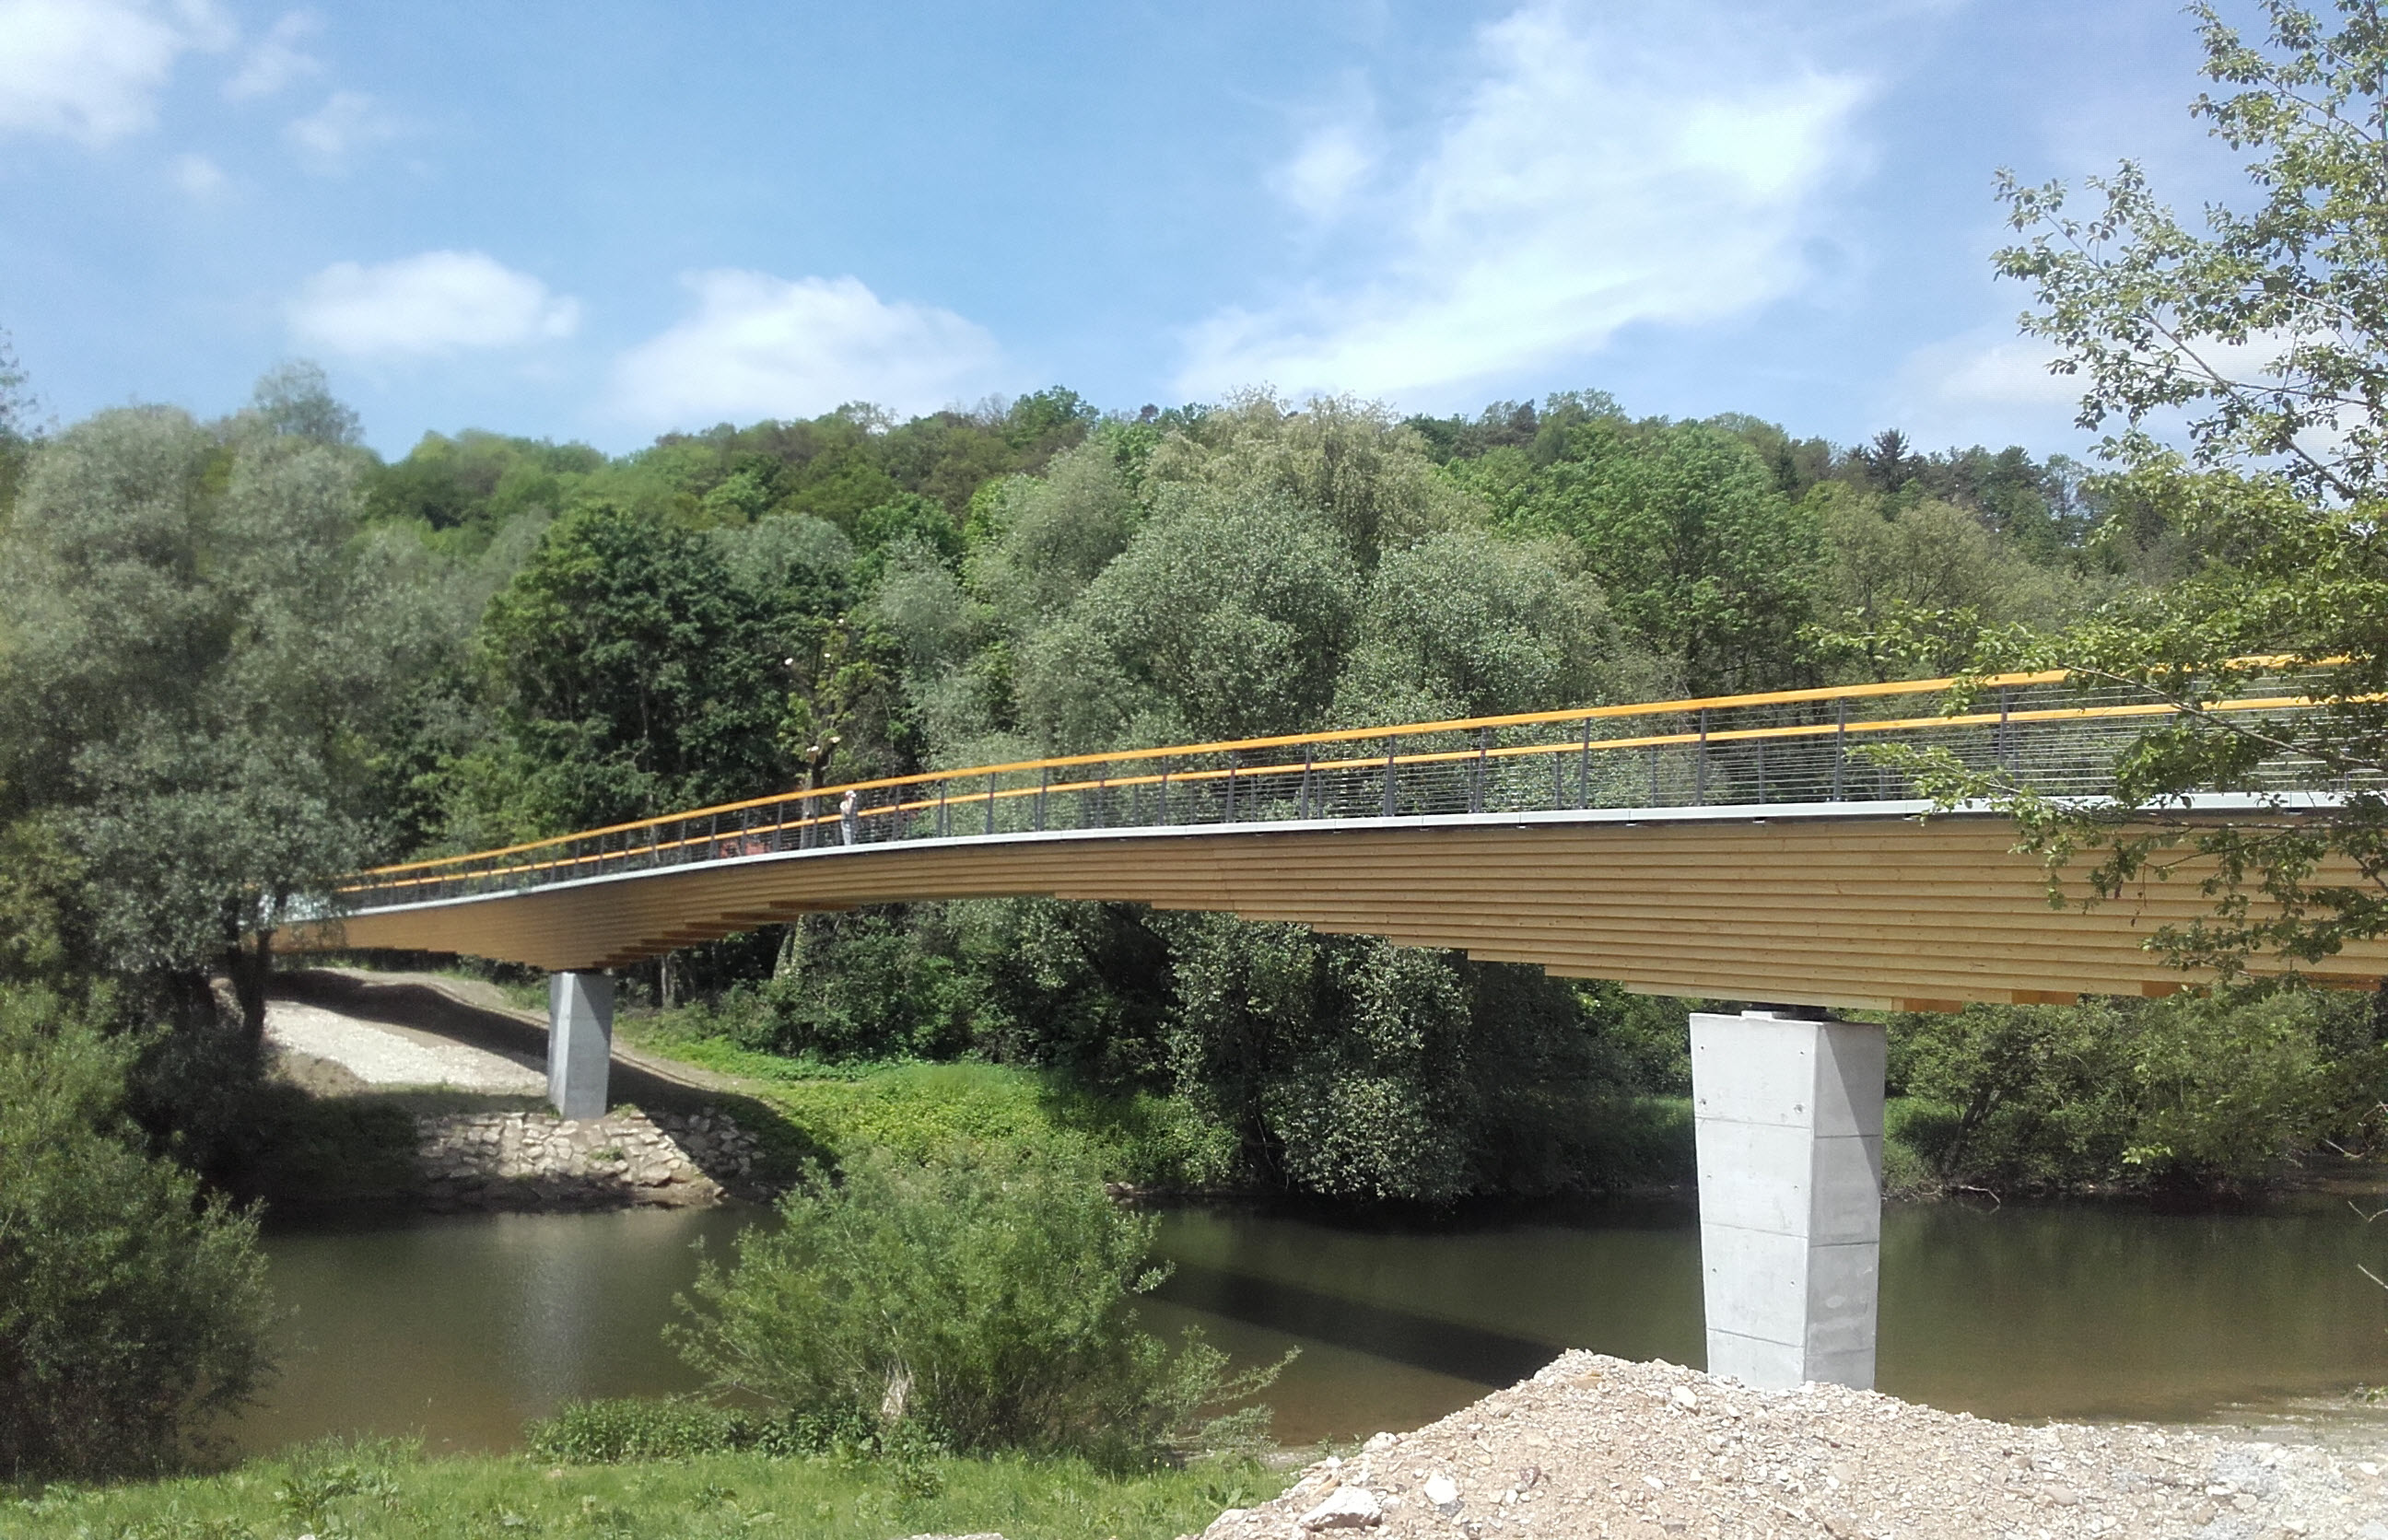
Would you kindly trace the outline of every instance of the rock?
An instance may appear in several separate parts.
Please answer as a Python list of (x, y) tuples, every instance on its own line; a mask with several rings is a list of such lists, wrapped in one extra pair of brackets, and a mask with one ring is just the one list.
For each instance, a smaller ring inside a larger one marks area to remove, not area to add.
[(1679, 1384), (1670, 1389), (1670, 1399), (1672, 1405), (1687, 1411), (1696, 1411), (1699, 1405), (1698, 1396), (1689, 1386)]
[(1370, 1527), (1382, 1522), (1383, 1511), (1378, 1499), (1365, 1488), (1354, 1485), (1341, 1485), (1298, 1521), (1299, 1526), (1305, 1531)]
[(1363, 1444), (1363, 1452), (1370, 1454), (1381, 1453), (1395, 1447), (1399, 1442), (1399, 1436), (1389, 1432), (1378, 1432)]
[(1429, 1477), (1424, 1484), (1423, 1493), (1429, 1502), (1444, 1514), (1455, 1514), (1461, 1506), (1458, 1485), (1448, 1474), (1439, 1471)]

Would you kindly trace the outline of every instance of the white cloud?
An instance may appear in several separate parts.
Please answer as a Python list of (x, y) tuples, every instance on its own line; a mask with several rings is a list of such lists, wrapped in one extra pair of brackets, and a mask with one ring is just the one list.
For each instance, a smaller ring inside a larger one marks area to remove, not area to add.
[(469, 350), (511, 347), (572, 335), (579, 322), (578, 302), (553, 295), (539, 279), (509, 269), (481, 252), (434, 251), (382, 264), (336, 263), (311, 277), (286, 309), (293, 335), (305, 344), (356, 357), (416, 358), (448, 355)]
[(321, 30), (320, 20), (308, 12), (296, 11), (286, 14), (249, 49), (239, 69), (222, 88), (227, 99), (240, 100), (274, 95), (294, 81), (321, 71), (323, 64), (300, 46), (301, 41)]
[(1916, 443), (1933, 447), (2025, 442), (2046, 448), (2064, 446), (2078, 436), (2072, 423), (2084, 385), (2082, 377), (2049, 372), (2057, 350), (2040, 339), (2017, 336), (2011, 328), (1993, 324), (1915, 349), (1907, 356), (1879, 408), (1882, 422), (1899, 425)]
[(1901, 369), (1903, 393), (1945, 408), (2001, 408), (2070, 405), (2077, 402), (2085, 385), (2080, 376), (2051, 372), (2049, 366), (2059, 355), (2052, 346), (2037, 338), (2011, 337), (2001, 340), (1979, 334), (1916, 349)]
[[(1860, 159), (1849, 123), (1867, 89), (1857, 77), (1803, 69), (1787, 44), (1739, 13), (1670, 9), (1649, 36), (1637, 36), (1611, 9), (1540, 0), (1480, 31), (1478, 75), (1392, 191), (1343, 226), (1352, 283), (1315, 285), (1258, 309), (1223, 309), (1191, 330), (1177, 388), (1195, 397), (1263, 381), (1283, 388), (1449, 397), (1466, 384), (1595, 351), (1621, 328), (1640, 322), (1695, 323), (1736, 313), (1794, 291), (1805, 277), (1801, 243), (1824, 222), (1820, 196)], [(1365, 170), (1363, 146), (1314, 137), (1272, 181), (1299, 208), (1309, 194), (1342, 196)]]
[(171, 173), (177, 187), (191, 197), (201, 199), (212, 197), (222, 190), (227, 181), (226, 175), (215, 162), (206, 156), (195, 153), (186, 153), (174, 158), (171, 165)]
[(360, 92), (336, 91), (316, 112), (293, 120), (285, 131), (294, 147), (321, 171), (343, 170), (355, 151), (398, 137), (404, 128), (372, 97)]
[(1341, 120), (1320, 126), (1308, 134), (1295, 155), (1268, 179), (1274, 191), (1300, 212), (1315, 221), (1332, 218), (1351, 201), (1377, 165), (1377, 155), (1364, 121)]
[(688, 274), (684, 281), (698, 298), (694, 315), (620, 357), (614, 372), (615, 407), (625, 418), (662, 426), (722, 420), (816, 415), (850, 401), (868, 401), (904, 413), (926, 412), (988, 389), (1000, 354), (987, 331), (950, 310), (906, 302), (886, 303), (855, 277), (783, 279), (755, 271), (718, 270)]
[(0, 132), (66, 136), (96, 146), (146, 129), (156, 121), (158, 101), (180, 56), (188, 50), (214, 51), (229, 45), (233, 30), (210, 0), (0, 0)]

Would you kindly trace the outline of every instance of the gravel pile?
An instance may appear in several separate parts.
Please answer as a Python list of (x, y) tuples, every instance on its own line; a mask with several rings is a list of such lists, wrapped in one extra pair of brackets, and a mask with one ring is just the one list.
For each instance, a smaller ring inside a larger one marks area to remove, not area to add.
[(1520, 1537), (1822, 1536), (1902, 1540), (2095, 1536), (2388, 1540), (2388, 1450), (2374, 1458), (2125, 1424), (2020, 1426), (1934, 1410), (1875, 1393), (1826, 1385), (1764, 1393), (1666, 1363), (1635, 1363), (1581, 1352), (1568, 1354), (1529, 1380), (1410, 1434), (1378, 1433), (1356, 1458), (1311, 1465), (1289, 1492), (1258, 1508), (1227, 1510), (1204, 1532), (1205, 1540), (1296, 1540), (1349, 1530), (1448, 1540)]

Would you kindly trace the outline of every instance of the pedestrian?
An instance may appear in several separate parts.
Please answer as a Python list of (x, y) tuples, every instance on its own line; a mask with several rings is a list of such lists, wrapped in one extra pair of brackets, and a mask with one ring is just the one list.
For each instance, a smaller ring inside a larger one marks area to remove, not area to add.
[(858, 842), (858, 801), (857, 792), (850, 788), (845, 793), (839, 804), (843, 843), (849, 846)]

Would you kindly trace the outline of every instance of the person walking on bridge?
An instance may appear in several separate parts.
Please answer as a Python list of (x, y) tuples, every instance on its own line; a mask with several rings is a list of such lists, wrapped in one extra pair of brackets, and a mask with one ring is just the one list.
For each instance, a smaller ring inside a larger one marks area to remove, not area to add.
[(858, 801), (857, 792), (850, 788), (845, 793), (839, 805), (841, 822), (842, 842), (849, 847), (858, 840)]

